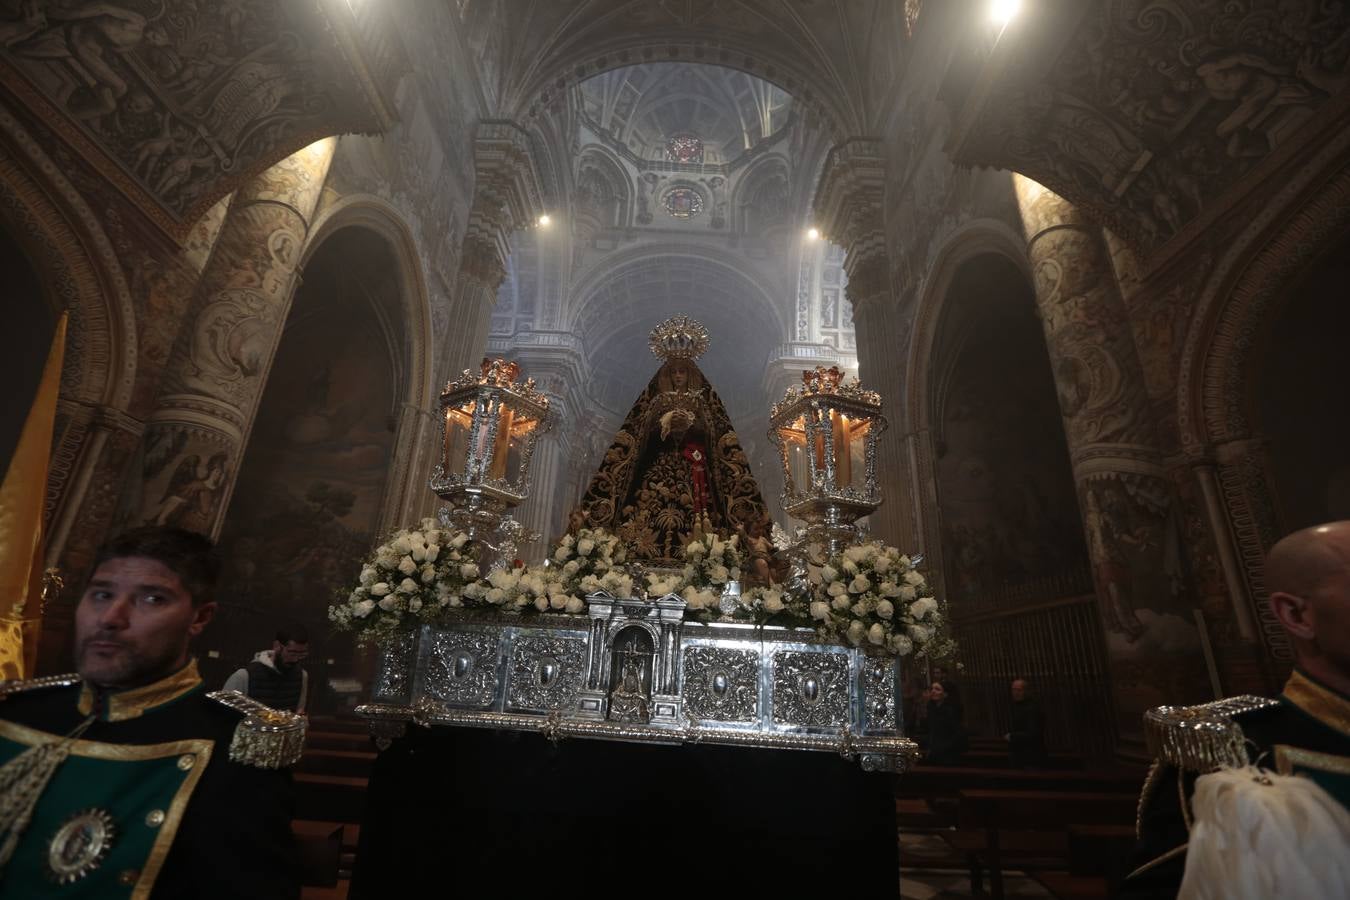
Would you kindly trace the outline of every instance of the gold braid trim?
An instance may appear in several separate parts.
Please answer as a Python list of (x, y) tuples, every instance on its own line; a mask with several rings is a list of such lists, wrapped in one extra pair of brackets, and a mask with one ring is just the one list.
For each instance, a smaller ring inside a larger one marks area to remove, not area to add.
[(70, 686), (81, 683), (82, 677), (75, 673), (70, 673), (59, 675), (46, 676), (25, 680), (0, 680), (0, 702), (12, 695), (48, 688)]
[(1145, 738), (1152, 755), (1185, 771), (1204, 773), (1223, 767), (1244, 767), (1249, 764), (1243, 732), (1234, 719), (1238, 715), (1278, 705), (1278, 700), (1248, 695), (1244, 695), (1194, 706), (1181, 707), (1161, 706), (1146, 712), (1143, 719)]
[(237, 725), (229, 750), (230, 759), (235, 762), (264, 769), (279, 769), (295, 764), (303, 755), (306, 732), (306, 720), (301, 716), (291, 712), (273, 709), (237, 691), (218, 691), (207, 694), (209, 698), (243, 714), (245, 718)]

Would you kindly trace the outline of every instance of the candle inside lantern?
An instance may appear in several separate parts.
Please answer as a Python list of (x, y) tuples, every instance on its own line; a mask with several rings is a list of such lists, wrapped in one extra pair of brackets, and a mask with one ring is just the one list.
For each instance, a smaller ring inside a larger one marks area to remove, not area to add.
[(851, 482), (851, 468), (849, 423), (847, 417), (832, 409), (830, 415), (835, 466), (835, 485), (839, 487), (848, 486)]

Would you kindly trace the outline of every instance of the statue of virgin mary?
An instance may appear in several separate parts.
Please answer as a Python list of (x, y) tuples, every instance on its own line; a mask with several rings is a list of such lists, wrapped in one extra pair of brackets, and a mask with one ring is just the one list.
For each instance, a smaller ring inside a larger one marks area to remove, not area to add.
[(767, 520), (767, 510), (724, 406), (693, 360), (707, 351), (708, 335), (702, 325), (681, 315), (664, 322), (651, 332), (650, 348), (663, 362), (625, 419), (581, 502), (580, 516), (573, 516), (572, 527), (602, 527), (618, 534), (628, 547), (629, 557), (654, 566), (682, 566), (681, 549), (695, 532), (733, 533)]

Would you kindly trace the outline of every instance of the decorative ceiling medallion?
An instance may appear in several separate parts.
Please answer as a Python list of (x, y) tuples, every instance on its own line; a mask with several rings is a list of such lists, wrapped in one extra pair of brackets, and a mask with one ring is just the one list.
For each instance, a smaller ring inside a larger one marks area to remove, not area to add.
[(676, 187), (668, 192), (663, 199), (663, 205), (669, 215), (681, 219), (688, 219), (700, 213), (703, 208), (703, 200), (698, 191), (687, 187)]
[(682, 134), (671, 137), (666, 143), (666, 155), (668, 161), (691, 164), (701, 164), (704, 160), (704, 146), (701, 138), (688, 134)]

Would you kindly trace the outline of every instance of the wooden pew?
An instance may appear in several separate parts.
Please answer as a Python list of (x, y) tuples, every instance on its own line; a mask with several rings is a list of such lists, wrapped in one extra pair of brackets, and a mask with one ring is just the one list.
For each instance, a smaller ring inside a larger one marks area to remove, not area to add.
[(982, 863), (989, 868), (991, 898), (1002, 900), (1004, 893), (1002, 870), (1004, 849), (1012, 851), (1021, 857), (1018, 864), (1020, 868), (1068, 868), (1070, 826), (1119, 826), (1133, 821), (1137, 800), (1136, 793), (1098, 793), (1057, 791), (968, 789), (958, 791), (958, 830), (952, 840), (968, 852), (972, 865), (972, 888), (979, 892)]

